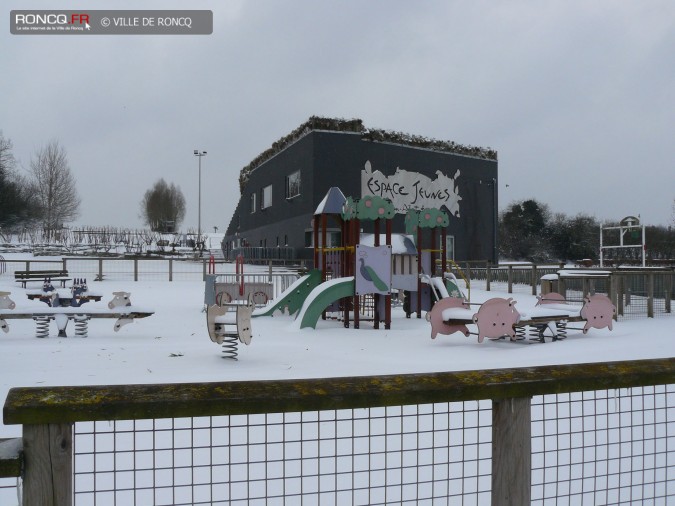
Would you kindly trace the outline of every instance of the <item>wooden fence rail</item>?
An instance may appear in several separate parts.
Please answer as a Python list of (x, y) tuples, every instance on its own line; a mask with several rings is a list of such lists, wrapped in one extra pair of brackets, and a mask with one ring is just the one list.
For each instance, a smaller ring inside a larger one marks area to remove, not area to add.
[(436, 373), (363, 377), (177, 384), (14, 388), (9, 391), (3, 410), (4, 424), (23, 424), (23, 461), (24, 505), (71, 506), (73, 499), (73, 423), (85, 421), (131, 420), (270, 413), (281, 413), (412, 405), (431, 403), (492, 399), (492, 504), (519, 505), (530, 503), (531, 396), (641, 386), (675, 384), (675, 358), (660, 359)]

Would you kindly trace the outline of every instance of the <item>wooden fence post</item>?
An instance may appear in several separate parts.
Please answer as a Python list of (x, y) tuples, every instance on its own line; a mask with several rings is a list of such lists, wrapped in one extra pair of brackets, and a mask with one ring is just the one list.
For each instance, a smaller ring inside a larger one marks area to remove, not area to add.
[(558, 293), (564, 297), (562, 298), (567, 298), (566, 294), (567, 290), (567, 287), (565, 277), (559, 275), (558, 278)]
[(672, 298), (673, 280), (673, 275), (674, 274), (670, 273), (665, 275), (665, 309), (666, 313), (671, 313), (671, 302)]
[[(617, 297), (616, 299), (617, 292), (616, 285), (616, 281), (614, 277), (614, 273), (611, 273), (607, 280), (607, 293), (608, 297), (614, 305), (616, 309), (617, 306)], [(618, 311), (614, 313), (613, 319), (616, 321), (618, 318)]]
[(43, 506), (73, 506), (73, 458), (72, 439), (73, 423), (55, 423), (54, 424), (32, 425), (23, 425), (24, 472), (23, 489), (23, 505), (28, 506), (38, 505)]
[(136, 258), (134, 258), (134, 281), (138, 282), (138, 259)]
[(513, 293), (513, 266), (509, 264), (508, 269), (507, 277), (508, 285), (508, 292), (509, 294)]
[(490, 282), (491, 284), (491, 262), (488, 261), (486, 268), (486, 291), (490, 291), (491, 289)]
[(98, 279), (99, 281), (103, 281), (103, 258), (99, 258), (98, 261)]
[(168, 261), (169, 279), (170, 282), (174, 281), (173, 280), (173, 258), (169, 258)]
[(654, 274), (650, 272), (647, 276), (647, 316), (653, 319), (654, 315)]
[(538, 275), (537, 276), (538, 271), (536, 265), (532, 265), (532, 295), (535, 296), (537, 295)]
[(493, 399), (492, 406), (492, 479), (491, 504), (503, 506), (520, 506), (530, 504), (531, 472), (531, 397), (518, 398)]

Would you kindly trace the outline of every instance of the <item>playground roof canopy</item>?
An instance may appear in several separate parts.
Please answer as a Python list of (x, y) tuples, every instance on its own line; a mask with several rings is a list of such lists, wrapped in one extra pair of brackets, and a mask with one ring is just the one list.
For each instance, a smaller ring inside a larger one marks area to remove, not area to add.
[(328, 191), (326, 195), (316, 209), (313, 215), (328, 214), (341, 214), (346, 198), (342, 192), (338, 187), (331, 187)]

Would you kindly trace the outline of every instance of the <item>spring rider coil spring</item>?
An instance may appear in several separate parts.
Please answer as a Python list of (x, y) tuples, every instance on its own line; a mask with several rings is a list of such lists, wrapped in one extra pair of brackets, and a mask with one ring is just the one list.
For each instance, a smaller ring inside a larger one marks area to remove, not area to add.
[(238, 343), (239, 339), (237, 333), (223, 332), (219, 335), (223, 335), (222, 350), (222, 358), (230, 359), (234, 360), (238, 360)]
[(47, 338), (49, 335), (49, 324), (50, 320), (48, 317), (36, 316), (32, 318), (36, 324), (36, 338)]
[(88, 337), (88, 322), (90, 317), (86, 315), (76, 315), (74, 318), (74, 324), (75, 328), (74, 333), (76, 337), (81, 337), (85, 338)]

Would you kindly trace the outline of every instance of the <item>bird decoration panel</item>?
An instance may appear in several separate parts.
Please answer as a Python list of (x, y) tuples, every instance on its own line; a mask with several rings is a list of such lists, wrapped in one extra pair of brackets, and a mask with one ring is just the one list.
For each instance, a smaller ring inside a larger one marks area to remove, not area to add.
[(392, 257), (392, 250), (390, 245), (372, 247), (358, 244), (356, 247), (356, 257), (357, 263), (355, 277), (355, 291), (357, 295), (370, 294), (379, 294), (386, 295), (390, 294), (391, 289), (392, 273), (391, 263)]

